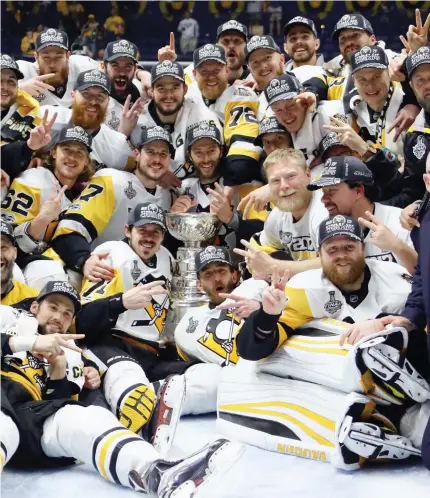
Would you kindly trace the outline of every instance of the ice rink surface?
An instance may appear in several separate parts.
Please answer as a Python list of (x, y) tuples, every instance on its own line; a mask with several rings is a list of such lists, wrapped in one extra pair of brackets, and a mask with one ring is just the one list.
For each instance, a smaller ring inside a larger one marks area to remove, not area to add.
[[(362, 498), (368, 496), (377, 497), (430, 498), (430, 472), (423, 467), (418, 460), (407, 464), (383, 464), (352, 473), (337, 471), (329, 464), (268, 452), (247, 445), (245, 452), (233, 467), (223, 476), (211, 482), (205, 491), (197, 495), (202, 498), (285, 498), (289, 497), (312, 498)], [(6, 469), (2, 475), (1, 494), (2, 498), (14, 498), (21, 496), (28, 498), (77, 498), (85, 496), (91, 498), (122, 498), (136, 496), (133, 491), (108, 483), (87, 465), (77, 465), (64, 469), (41, 472), (17, 472)], [(178, 427), (171, 456), (175, 458), (192, 451), (219, 437), (215, 428), (215, 416), (184, 417)]]

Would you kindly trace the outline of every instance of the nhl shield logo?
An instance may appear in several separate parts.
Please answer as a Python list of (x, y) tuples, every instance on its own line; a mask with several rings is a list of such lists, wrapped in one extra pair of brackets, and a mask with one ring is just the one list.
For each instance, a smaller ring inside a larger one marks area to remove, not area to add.
[(424, 142), (424, 138), (423, 136), (419, 136), (417, 140), (416, 146), (415, 144), (412, 149), (415, 156), (418, 160), (420, 160), (424, 157), (426, 150), (426, 146)]
[(128, 185), (124, 190), (124, 192), (127, 198), (131, 200), (132, 199), (137, 195), (137, 193), (133, 186), (132, 181), (128, 181)]
[(329, 294), (329, 301), (328, 301), (324, 304), (324, 308), (326, 312), (332, 315), (339, 311), (342, 307), (342, 302), (339, 300), (335, 299), (335, 291), (330, 291)]
[(198, 324), (198, 320), (194, 320), (193, 317), (189, 317), (189, 322), (186, 329), (186, 333), (191, 334), (195, 332)]
[(280, 231), (280, 239), (283, 246), (286, 247), (290, 245), (292, 241), (292, 234), (293, 233), (289, 232)]
[(111, 119), (108, 122), (108, 126), (112, 129), (114, 130), (118, 130), (120, 123), (120, 118), (117, 117), (115, 111), (112, 111), (111, 115)]
[(142, 273), (142, 272), (138, 265), (138, 261), (134, 259), (133, 263), (133, 267), (130, 271), (131, 277), (132, 275), (133, 280), (137, 280), (140, 276)]

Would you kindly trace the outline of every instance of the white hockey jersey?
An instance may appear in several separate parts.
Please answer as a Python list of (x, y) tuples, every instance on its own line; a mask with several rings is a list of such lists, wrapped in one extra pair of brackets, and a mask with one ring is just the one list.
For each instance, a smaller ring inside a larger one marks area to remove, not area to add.
[[(170, 164), (170, 171), (180, 178), (184, 178), (194, 172), (192, 166), (185, 161), (186, 149), (185, 139), (187, 129), (196, 124), (206, 121), (213, 121), (220, 130), (222, 135), (222, 127), (215, 113), (206, 107), (200, 96), (192, 97), (186, 94), (183, 105), (177, 116), (172, 134), (172, 139), (175, 150), (175, 155)], [(142, 127), (158, 126), (148, 110), (148, 104), (146, 104), (144, 113), (139, 117), (138, 124), (131, 134), (131, 142), (137, 146), (141, 139), (141, 135)]]
[[(39, 101), (41, 105), (61, 106), (66, 108), (70, 108), (72, 104), (72, 92), (75, 86), (77, 78), (80, 72), (92, 69), (98, 69), (98, 63), (89, 57), (80, 55), (71, 55), (68, 62), (68, 78), (66, 88), (62, 95), (57, 95), (54, 93), (47, 90), (35, 97), (37, 101)], [(37, 62), (31, 62), (22, 60), (18, 60), (17, 63), (21, 72), (23, 73), (24, 79), (19, 81), (18, 83), (24, 82), (34, 77), (39, 75), (39, 68)]]
[(127, 222), (128, 213), (141, 203), (146, 202), (151, 202), (168, 211), (171, 205), (171, 196), (170, 191), (158, 186), (153, 196), (144, 186), (135, 174), (108, 168), (100, 171), (93, 177), (86, 188), (64, 214), (54, 234), (54, 238), (74, 232), (81, 234), (94, 248), (106, 241), (119, 240), (124, 237), (124, 227)]
[(395, 263), (370, 260), (366, 261), (369, 272), (368, 276), (365, 280), (360, 291), (349, 293), (345, 295), (325, 277), (322, 269), (309, 270), (293, 276), (287, 284), (286, 291), (288, 302), (279, 321), (295, 329), (315, 319), (328, 318), (339, 320), (351, 319), (355, 322), (373, 318), (382, 313), (401, 313), (411, 289), (411, 277), (402, 266)]
[[(133, 156), (133, 152), (128, 143), (126, 138), (123, 134), (113, 130), (104, 124), (101, 124), (99, 131), (93, 136), (91, 157), (98, 163), (103, 164), (107, 167), (121, 170), (130, 169), (134, 166), (135, 160)], [(59, 113), (51, 131), (52, 140), (46, 147), (47, 150), (53, 147), (62, 128), (75, 125), (71, 122), (72, 114), (72, 110), (64, 108), (51, 106), (41, 106), (41, 115), (48, 110), (48, 121), (55, 113)]]
[[(110, 241), (99, 246), (95, 252), (109, 251), (110, 264), (114, 268), (115, 276), (111, 281), (104, 281), (102, 286), (86, 279), (84, 280), (81, 293), (81, 299), (83, 305), (98, 299), (109, 297), (118, 293), (128, 291), (140, 283), (144, 284), (162, 279), (169, 290), (172, 277), (174, 260), (169, 251), (161, 245), (151, 264), (145, 264), (125, 241)], [(152, 301), (146, 308), (137, 310), (127, 310), (119, 316), (114, 328), (120, 336), (127, 335), (147, 342), (160, 343), (164, 341), (162, 336), (168, 310), (170, 306), (169, 294), (153, 296)]]
[(294, 222), (291, 212), (283, 212), (276, 208), (270, 213), (264, 225), (263, 231), (258, 235), (254, 236), (259, 245), (274, 250), (285, 250), (292, 256), (293, 260), (298, 261), (315, 258), (318, 246), (318, 227), (322, 220), (328, 217), (328, 212), (322, 204), (321, 199), (322, 193), (317, 191), (313, 193), (311, 202), (304, 216), (299, 221)]
[[(62, 187), (60, 183), (52, 172), (43, 166), (38, 168), (28, 169), (23, 172), (13, 181), (6, 198), (2, 204), (2, 215), (11, 223), (16, 225), (15, 232), (16, 241), (21, 250), (27, 253), (37, 251), (43, 248), (40, 244), (28, 235), (27, 231), (29, 223), (38, 215), (42, 206), (50, 197), (54, 188), (58, 194)], [(61, 210), (65, 211), (72, 203), (63, 192), (61, 199)], [(51, 235), (56, 222), (53, 222), (50, 230), (49, 226), (46, 235), (47, 236)]]
[[(35, 395), (39, 390), (42, 395), (46, 388), (47, 382), (49, 378), (50, 366), (47, 360), (37, 358), (32, 353), (25, 351), (13, 353), (3, 357), (5, 363), (17, 369), (19, 369), (35, 388)], [(38, 323), (36, 318), (28, 312), (22, 310), (18, 310), (9, 306), (0, 305), (0, 333), (15, 336), (33, 336), (38, 334)], [(62, 348), (66, 357), (67, 363), (66, 375), (69, 382), (72, 394), (78, 394), (81, 390), (84, 384), (83, 363), (81, 354), (75, 351), (66, 348)], [(8, 373), (2, 371), (2, 375), (9, 377)]]
[[(410, 237), (410, 232), (406, 230), (401, 226), (400, 221), (401, 209), (396, 207), (383, 205), (379, 203), (375, 203), (375, 208), (374, 215), (381, 220), (394, 235), (409, 246), (413, 248), (413, 244)], [(391, 252), (384, 251), (371, 242), (371, 233), (369, 231), (365, 238), (365, 250), (366, 258), (375, 259), (383, 261), (388, 261), (400, 263), (396, 260), (395, 255)]]
[[(236, 349), (235, 336), (243, 321), (232, 314), (231, 310), (218, 310), (209, 304), (200, 307), (194, 308), (184, 315), (175, 330), (175, 340), (179, 356), (186, 360), (197, 359), (206, 363), (215, 363), (221, 365), (225, 363), (227, 350), (230, 350), (229, 363), (237, 364), (239, 357)], [(264, 281), (251, 278), (243, 282), (233, 290), (232, 294), (261, 302), (261, 295), (264, 289), (268, 284)]]
[[(110, 128), (115, 131), (118, 131), (123, 110), (123, 104), (122, 104), (112, 97), (110, 96), (106, 116), (104, 123)], [(140, 92), (140, 82), (137, 80), (133, 80), (133, 83)]]

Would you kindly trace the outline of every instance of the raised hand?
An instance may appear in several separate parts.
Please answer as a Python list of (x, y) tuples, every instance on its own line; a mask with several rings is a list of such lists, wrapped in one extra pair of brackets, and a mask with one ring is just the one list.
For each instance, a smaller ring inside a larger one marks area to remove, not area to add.
[(48, 123), (48, 110), (46, 110), (42, 119), (42, 123), (31, 130), (29, 138), (27, 141), (27, 145), (30, 149), (35, 151), (40, 149), (44, 147), (50, 143), (51, 139), (51, 130), (59, 113), (55, 113)]
[(97, 282), (104, 280), (112, 280), (114, 277), (114, 269), (102, 260), (109, 257), (110, 251), (103, 251), (105, 252), (94, 253), (87, 259), (84, 265), (83, 269), (83, 273), (90, 281)]
[(20, 84), (20, 89), (28, 93), (33, 97), (36, 97), (44, 93), (48, 90), (53, 92), (55, 89), (54, 87), (44, 82), (44, 81), (54, 77), (56, 73), (48, 73), (50, 74), (40, 75), (36, 76)]
[(49, 199), (43, 203), (37, 217), (43, 219), (49, 223), (57, 219), (60, 214), (62, 210), (62, 199), (63, 195), (67, 189), (67, 186), (63, 186), (57, 194), (57, 187), (54, 185), (51, 191)]
[(174, 173), (170, 171), (166, 171), (161, 178), (160, 177), (159, 183), (162, 188), (168, 188), (172, 187), (177, 188), (181, 187), (182, 183), (181, 179), (177, 177)]
[(367, 144), (353, 129), (350, 125), (334, 117), (330, 117), (330, 120), (335, 124), (329, 125), (323, 125), (323, 128), (330, 131), (335, 132), (339, 141), (344, 145), (357, 152), (362, 156), (367, 152), (368, 148)]
[(72, 341), (85, 338), (85, 335), (81, 334), (62, 334), (54, 333), (56, 334), (42, 335), (38, 335), (31, 351), (32, 353), (41, 355), (44, 357), (55, 358), (56, 356), (65, 354), (62, 348), (69, 349), (81, 353), (81, 349), (75, 345)]
[(272, 315), (277, 315), (282, 313), (288, 301), (285, 291), (285, 289), (289, 279), (289, 272), (285, 271), (283, 276), (280, 280), (278, 268), (275, 268), (271, 279), (271, 285), (265, 288), (262, 295), (262, 307), (265, 312)]
[(316, 95), (314, 93), (310, 92), (303, 92), (299, 94), (293, 99), (293, 100), (303, 106), (308, 108), (308, 112), (310, 113), (314, 112), (316, 107), (317, 101)]
[(218, 305), (216, 309), (221, 310), (226, 310), (228, 309), (233, 311), (234, 315), (242, 319), (246, 319), (252, 312), (260, 308), (260, 304), (257, 300), (250, 299), (233, 294), (223, 293), (218, 293), (219, 296), (225, 299), (225, 300), (222, 304)]
[(270, 200), (270, 189), (269, 185), (265, 185), (255, 190), (254, 190), (245, 196), (239, 203), (237, 207), (237, 211), (243, 212), (243, 218), (244, 220), (248, 219), (249, 212), (253, 205), (255, 211), (261, 211), (265, 210)]
[(124, 104), (119, 126), (118, 131), (123, 134), (128, 138), (137, 124), (139, 116), (142, 113), (144, 104), (142, 98), (137, 99), (131, 107), (131, 95), (128, 95)]
[(358, 222), (370, 230), (370, 241), (382, 250), (387, 251), (392, 251), (399, 241), (398, 237), (377, 217), (369, 211), (365, 211), (365, 215), (367, 219), (360, 217), (358, 218)]
[(413, 104), (407, 104), (399, 111), (396, 117), (392, 124), (387, 131), (388, 134), (395, 129), (396, 131), (392, 141), (396, 142), (402, 133), (403, 132), (408, 130), (415, 120), (421, 109), (417, 106)]
[[(147, 284), (140, 284), (133, 288), (125, 292), (122, 297), (122, 301), (125, 308), (129, 310), (134, 310), (143, 309), (151, 303), (153, 296), (158, 295), (168, 294), (168, 290), (162, 287), (166, 283), (160, 279), (159, 281), (154, 281)], [(158, 289), (154, 288), (156, 287), (161, 287)]]
[(224, 192), (223, 188), (217, 183), (215, 183), (215, 190), (208, 188), (207, 192), (212, 195), (213, 199), (210, 202), (210, 212), (218, 217), (218, 218), (222, 223), (226, 224), (232, 219), (233, 213), (229, 198), (227, 196)]
[(171, 32), (170, 35), (169, 45), (167, 45), (163, 47), (158, 50), (158, 62), (162, 62), (166, 60), (174, 61), (177, 59), (177, 55), (175, 49), (175, 36), (173, 32)]
[(417, 201), (413, 203), (402, 209), (400, 217), (400, 223), (402, 227), (406, 230), (411, 231), (415, 227), (420, 227), (419, 221), (413, 216), (415, 212), (419, 207), (419, 203)]
[(423, 26), (420, 10), (417, 8), (415, 12), (416, 16), (416, 26), (410, 25), (406, 36), (410, 49), (411, 53), (416, 52), (420, 48), (426, 46), (428, 43), (428, 36), (430, 25), (430, 14), (428, 14), (425, 24)]
[(170, 212), (173, 213), (186, 213), (192, 207), (196, 206), (196, 201), (191, 199), (192, 198), (186, 195), (182, 195), (175, 200), (171, 208)]
[(247, 249), (247, 250), (238, 249), (238, 248), (233, 249), (234, 252), (244, 257), (246, 261), (248, 269), (251, 270), (254, 277), (255, 278), (261, 279), (269, 281), (272, 270), (276, 262), (266, 253), (254, 247), (246, 240), (242, 239), (241, 242)]

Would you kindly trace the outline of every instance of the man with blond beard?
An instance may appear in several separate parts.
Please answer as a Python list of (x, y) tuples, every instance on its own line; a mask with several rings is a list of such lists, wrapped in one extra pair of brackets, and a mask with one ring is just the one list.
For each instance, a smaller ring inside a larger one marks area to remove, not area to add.
[(106, 74), (96, 69), (81, 72), (76, 81), (72, 96), (72, 109), (50, 105), (41, 107), (41, 113), (48, 112), (48, 116), (52, 117), (55, 113), (59, 114), (51, 130), (52, 142), (45, 148), (48, 149), (54, 145), (60, 130), (66, 126), (79, 126), (92, 135), (93, 139), (91, 156), (98, 164), (117, 169), (133, 168), (135, 162), (132, 156), (132, 151), (127, 142), (127, 137), (123, 134), (111, 129), (104, 123), (108, 107), (111, 88), (111, 80)]
[(69, 49), (69, 42), (67, 34), (63, 31), (52, 28), (47, 28), (38, 34), (35, 44), (35, 63), (22, 60), (17, 61), (20, 71), (25, 75), (19, 87), (27, 92), (43, 105), (53, 105), (69, 108), (72, 104), (72, 95), (79, 73), (86, 70), (97, 68), (97, 63), (89, 57), (80, 55), (71, 55)]

